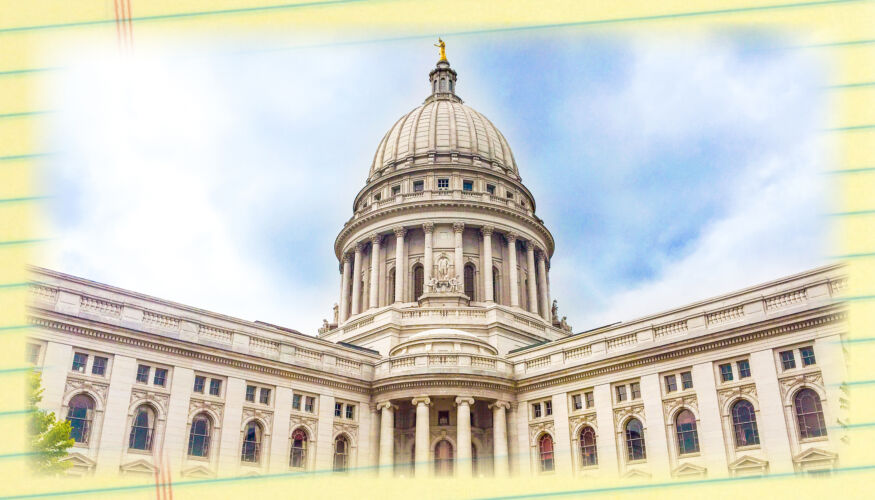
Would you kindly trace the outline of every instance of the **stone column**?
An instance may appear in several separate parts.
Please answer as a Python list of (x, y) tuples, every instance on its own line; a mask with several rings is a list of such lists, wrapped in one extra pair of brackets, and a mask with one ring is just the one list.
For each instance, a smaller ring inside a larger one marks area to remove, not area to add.
[(406, 233), (406, 229), (402, 227), (397, 227), (393, 229), (396, 237), (395, 277), (395, 291), (394, 302), (398, 303), (404, 301), (404, 280), (407, 270), (404, 248), (404, 240)]
[(539, 250), (537, 258), (538, 264), (539, 283), (538, 285), (540, 289), (540, 308), (542, 317), (549, 322), (551, 321), (551, 308), (549, 292), (546, 278), (547, 274), (545, 260), (546, 256), (545, 251)]
[(505, 477), (509, 475), (509, 459), (506, 411), (509, 407), (509, 403), (501, 401), (497, 401), (489, 406), (493, 413), (493, 434), (494, 448), (493, 453), (494, 475), (497, 477)]
[(369, 404), (368, 406), (370, 413), (370, 434), (369, 438), (370, 450), (369, 461), (368, 465), (372, 467), (374, 473), (378, 473), (379, 469), (380, 447), (380, 430), (381, 424), (380, 411), (378, 405), (374, 404)]
[(480, 229), (483, 236), (483, 258), (484, 262), (481, 265), (481, 273), (484, 279), (484, 294), (485, 302), (494, 302), (493, 285), (492, 248), (492, 235), (494, 228), (491, 226), (484, 226)]
[(464, 479), (472, 477), (471, 433), (470, 416), (471, 407), (474, 403), (473, 397), (456, 397), (455, 401), (457, 408), (457, 432), (456, 469), (457, 477)]
[(380, 441), (379, 452), (379, 477), (389, 477), (393, 476), (394, 460), (394, 406), (388, 401), (377, 405), (381, 412)]
[(455, 272), (459, 283), (464, 291), (464, 283), (463, 279), (464, 273), (463, 268), (464, 264), (463, 259), (463, 233), (465, 225), (461, 222), (457, 222), (453, 224), (455, 251), (454, 258)]
[(527, 267), (528, 289), (528, 307), (529, 311), (535, 314), (538, 314), (538, 304), (537, 287), (535, 267), (534, 246), (533, 242), (529, 241), (527, 244)]
[(508, 242), (509, 264), (509, 277), (510, 299), (510, 305), (513, 307), (519, 307), (519, 294), (518, 279), (517, 264), (516, 241), (517, 235), (512, 232), (507, 232), (506, 237)]
[(429, 396), (420, 396), (412, 399), (412, 403), (416, 409), (415, 446), (415, 477), (419, 478), (423, 478), (427, 477), (430, 471), (430, 465), (429, 456), (430, 446), (429, 407), (431, 403)]
[(369, 309), (373, 309), (378, 307), (379, 289), (379, 260), (381, 236), (375, 233), (371, 237), (371, 269), (370, 282)]
[(423, 224), (424, 236), (424, 280), (423, 293), (427, 293), (429, 290), (427, 289), (428, 283), (432, 277), (433, 261), (433, 236), (434, 224), (430, 222)]
[(361, 301), (361, 287), (362, 243), (356, 243), (355, 248), (353, 270), (351, 278), (353, 283), (352, 288), (351, 309), (350, 316), (360, 313)]
[(340, 322), (345, 321), (350, 315), (350, 304), (349, 281), (351, 278), (351, 266), (349, 254), (344, 253), (343, 258), (342, 283), (342, 287), (340, 301)]

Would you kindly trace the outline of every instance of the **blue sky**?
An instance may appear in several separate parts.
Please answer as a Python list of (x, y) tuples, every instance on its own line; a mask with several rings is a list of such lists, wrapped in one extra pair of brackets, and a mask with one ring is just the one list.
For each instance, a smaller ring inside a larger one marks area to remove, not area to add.
[[(80, 48), (61, 56), (64, 67), (46, 91), (47, 102), (56, 109), (46, 147), (59, 152), (44, 172), (52, 202), (46, 206), (55, 243), (36, 262), (57, 270), (240, 317), (279, 323), (312, 334), (328, 314), (340, 288), (333, 239), (351, 213), (351, 200), (364, 183), (376, 145), (398, 117), (420, 104), (428, 91), (427, 74), (438, 58), (430, 40), (288, 50), (257, 50), (276, 46), (277, 40), (248, 40), (233, 44), (140, 46), (133, 57)], [(824, 128), (823, 64), (804, 51), (773, 49), (787, 41), (745, 33), (704, 36), (655, 34), (624, 38), (564, 31), (447, 38), (448, 58), (459, 74), (458, 94), (502, 130), (513, 149), (523, 177), (557, 243), (551, 275), (553, 293), (576, 330), (648, 314), (825, 263), (827, 194), (828, 149), (817, 130)]]

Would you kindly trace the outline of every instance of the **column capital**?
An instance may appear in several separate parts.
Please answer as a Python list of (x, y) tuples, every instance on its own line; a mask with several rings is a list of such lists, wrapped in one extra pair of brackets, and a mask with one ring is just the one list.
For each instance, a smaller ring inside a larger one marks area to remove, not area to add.
[(425, 233), (428, 234), (432, 233), (434, 229), (434, 223), (432, 222), (427, 222), (422, 225), (422, 226)]
[(505, 236), (509, 243), (511, 243), (515, 242), (518, 236), (516, 232), (511, 231), (505, 232)]
[(535, 253), (536, 259), (542, 260), (546, 261), (546, 252), (544, 249), (537, 245), (535, 245)]
[(397, 409), (397, 406), (391, 403), (391, 401), (385, 401), (383, 402), (378, 402), (376, 405), (377, 410), (382, 410), (384, 409), (393, 410)]
[(463, 405), (467, 405), (469, 406), (473, 405), (475, 401), (473, 397), (469, 396), (459, 396), (455, 398), (455, 405), (458, 406)]
[(355, 247), (355, 252), (357, 253), (361, 253), (363, 249), (364, 245), (364, 243), (362, 242), (356, 242)]
[(486, 237), (491, 236), (494, 231), (494, 226), (482, 226), (480, 230), (481, 234)]
[(393, 231), (397, 239), (398, 238), (402, 238), (406, 235), (407, 229), (401, 226), (393, 227)]
[(412, 406), (418, 406), (419, 404), (423, 404), (426, 406), (430, 406), (431, 402), (430, 397), (426, 396), (416, 396), (418, 397), (414, 397), (411, 401)]
[(352, 257), (348, 252), (344, 252), (344, 253), (342, 256), (342, 263), (345, 264), (349, 263), (351, 261)]
[(456, 233), (460, 233), (464, 231), (465, 225), (463, 222), (454, 222), (453, 225), (453, 231)]
[(372, 245), (379, 245), (381, 241), (382, 237), (379, 233), (374, 233), (369, 236), (370, 242), (371, 240)]
[(505, 401), (496, 401), (488, 405), (488, 408), (491, 409), (504, 408), (505, 410), (509, 410), (510, 408), (510, 403)]

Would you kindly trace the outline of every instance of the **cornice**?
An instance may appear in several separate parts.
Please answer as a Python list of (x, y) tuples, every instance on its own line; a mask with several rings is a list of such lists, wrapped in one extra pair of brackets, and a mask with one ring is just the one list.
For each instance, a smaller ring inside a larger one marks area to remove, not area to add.
[(697, 344), (656, 354), (646, 355), (642, 352), (630, 354), (625, 361), (609, 364), (591, 369), (585, 369), (574, 373), (562, 374), (540, 374), (533, 377), (529, 381), (522, 379), (517, 381), (517, 393), (545, 388), (557, 385), (575, 382), (589, 378), (701, 353), (782, 334), (790, 333), (804, 329), (845, 321), (847, 317), (847, 311), (840, 311), (776, 327), (752, 331), (739, 335), (727, 336), (714, 341)]
[[(106, 340), (117, 343), (167, 353), (233, 367), (278, 376), (289, 379), (368, 395), (370, 383), (363, 381), (358, 384), (290, 370), (268, 365), (272, 361), (261, 358), (246, 360), (255, 357), (240, 353), (216, 354), (203, 351), (211, 347), (198, 345), (196, 349), (183, 345), (184, 341), (162, 337), (160, 342), (143, 338), (134, 338), (127, 335), (76, 325), (55, 319), (33, 316), (27, 316), (30, 324), (57, 331)], [(136, 332), (140, 335), (152, 336), (150, 333)], [(299, 370), (309, 370), (301, 366)]]
[[(555, 250), (555, 242), (551, 233), (539, 219), (501, 205), (460, 199), (434, 199), (390, 205), (385, 208), (375, 210), (357, 219), (353, 219), (344, 226), (336, 238), (334, 245), (335, 254), (340, 260), (343, 250), (342, 243), (356, 230), (388, 215), (415, 211), (428, 208), (462, 208), (471, 209), (483, 212), (493, 212), (521, 222), (534, 229), (536, 233), (543, 237), (548, 246), (548, 251), (551, 256)], [(397, 222), (386, 228), (387, 233), (397, 226)], [(489, 221), (490, 226), (495, 224)]]

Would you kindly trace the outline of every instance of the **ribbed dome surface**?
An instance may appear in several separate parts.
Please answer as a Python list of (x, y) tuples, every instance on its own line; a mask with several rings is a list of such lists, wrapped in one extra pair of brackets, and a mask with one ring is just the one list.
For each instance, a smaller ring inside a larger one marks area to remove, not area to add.
[(430, 100), (400, 118), (383, 138), (376, 152), (370, 171), (371, 175), (387, 167), (399, 164), (408, 160), (433, 153), (439, 154), (456, 153), (467, 162), (476, 158), (487, 165), (494, 164), (518, 176), (517, 167), (510, 148), (502, 133), (483, 115), (455, 99), (438, 98)]

